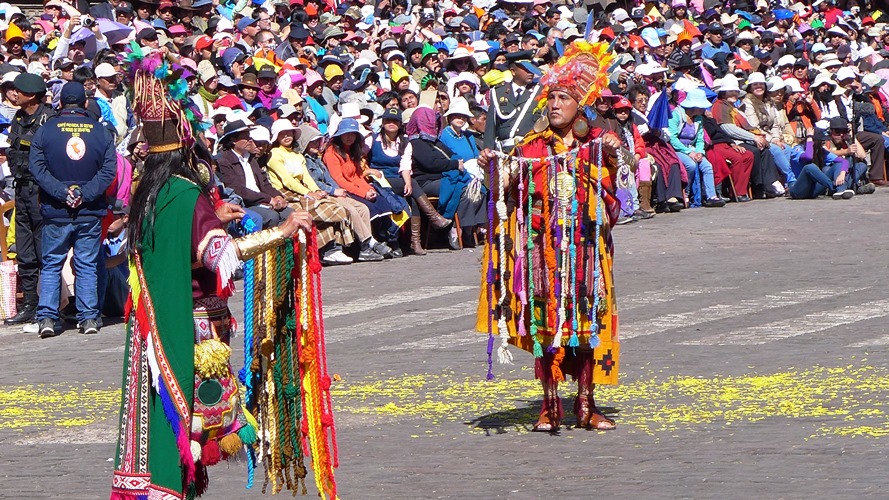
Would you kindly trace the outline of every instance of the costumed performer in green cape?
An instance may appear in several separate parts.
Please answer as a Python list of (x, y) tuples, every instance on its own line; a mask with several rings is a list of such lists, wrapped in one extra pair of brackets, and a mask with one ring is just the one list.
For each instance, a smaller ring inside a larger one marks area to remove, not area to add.
[(211, 201), (209, 157), (193, 127), (201, 118), (188, 106), (180, 67), (167, 63), (158, 52), (143, 57), (141, 52), (129, 55), (134, 108), (150, 151), (140, 172), (131, 205), (129, 230), (131, 291), (124, 368), (120, 426), (111, 499), (191, 499), (207, 490), (207, 466), (236, 455), (257, 440), (257, 423), (245, 408), (230, 363), (229, 336), (235, 324), (226, 303), (233, 290), (232, 276), (240, 260), (247, 260), (282, 243), (300, 229), (311, 231), (311, 215), (298, 210), (280, 226), (232, 240), (222, 226), (244, 214), (232, 205)]

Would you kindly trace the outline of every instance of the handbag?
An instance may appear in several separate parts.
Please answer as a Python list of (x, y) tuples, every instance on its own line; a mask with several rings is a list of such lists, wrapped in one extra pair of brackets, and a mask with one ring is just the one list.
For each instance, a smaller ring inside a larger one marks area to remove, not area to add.
[(0, 262), (0, 321), (17, 315), (16, 295), (17, 289), (17, 266), (15, 262), (11, 260)]

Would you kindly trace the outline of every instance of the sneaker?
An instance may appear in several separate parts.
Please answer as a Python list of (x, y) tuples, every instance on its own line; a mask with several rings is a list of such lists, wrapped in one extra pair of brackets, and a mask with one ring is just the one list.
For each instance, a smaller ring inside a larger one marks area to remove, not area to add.
[(860, 185), (857, 189), (856, 195), (857, 194), (861, 195), (866, 194), (873, 194), (876, 190), (876, 186), (872, 183), (866, 183), (868, 184)]
[(40, 338), (49, 338), (54, 337), (60, 335), (62, 331), (61, 327), (57, 323), (57, 321), (50, 318), (43, 318), (38, 321), (38, 326), (39, 334)]
[(39, 328), (38, 323), (34, 322), (36, 323), (28, 323), (23, 325), (23, 333), (39, 333)]
[(845, 199), (850, 199), (855, 195), (854, 191), (850, 189), (847, 189), (843, 191), (837, 191), (832, 194), (831, 197), (836, 200)]
[(359, 254), (358, 260), (359, 262), (380, 261), (384, 260), (384, 257), (371, 248), (363, 249)]
[(618, 225), (622, 225), (630, 223), (635, 222), (634, 218), (630, 216), (621, 216), (616, 223)]
[(655, 214), (647, 212), (643, 210), (639, 209), (634, 212), (633, 217), (634, 220), (646, 220), (651, 218), (655, 216)]
[(457, 231), (455, 227), (453, 227), (449, 230), (448, 237), (448, 243), (451, 250), (460, 250), (460, 243)]
[(375, 252), (384, 257), (390, 256), (392, 249), (386, 244), (381, 242), (373, 241), (372, 248)]
[(392, 258), (400, 258), (404, 256), (404, 255), (400, 247), (396, 246), (392, 248), (389, 254)]
[(322, 257), (322, 263), (326, 265), (338, 265), (351, 264), (354, 260), (348, 256), (338, 249), (334, 251), (330, 252)]
[(83, 321), (81, 325), (81, 333), (88, 335), (96, 334), (99, 333), (99, 327), (98, 322), (94, 319), (88, 319)]

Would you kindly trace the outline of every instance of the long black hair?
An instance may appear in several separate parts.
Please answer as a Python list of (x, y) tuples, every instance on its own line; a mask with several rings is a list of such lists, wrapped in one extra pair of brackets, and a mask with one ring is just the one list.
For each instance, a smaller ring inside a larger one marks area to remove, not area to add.
[(347, 150), (341, 135), (333, 137), (330, 143), (329, 147), (333, 147), (336, 152), (341, 156), (345, 158), (349, 158), (357, 165), (361, 166), (361, 161), (364, 155), (363, 150), (364, 144), (362, 135), (357, 132), (349, 132), (356, 134), (356, 138), (351, 147)]
[(200, 163), (209, 161), (209, 153), (203, 145), (201, 139), (198, 139), (194, 149), (182, 148), (169, 152), (149, 154), (143, 164), (131, 202), (128, 226), (128, 251), (134, 252), (154, 246), (155, 237), (156, 207), (158, 193), (173, 176), (179, 176), (198, 185), (203, 193), (207, 192), (207, 180), (203, 179), (199, 171)]

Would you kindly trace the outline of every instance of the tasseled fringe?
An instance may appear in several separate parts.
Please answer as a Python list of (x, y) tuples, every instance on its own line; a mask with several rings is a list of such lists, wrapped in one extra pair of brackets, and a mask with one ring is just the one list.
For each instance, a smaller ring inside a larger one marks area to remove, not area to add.
[(198, 463), (196, 469), (195, 481), (194, 485), (195, 495), (197, 496), (201, 496), (207, 491), (209, 484), (209, 478), (207, 468), (204, 464)]
[(205, 443), (202, 449), (202, 463), (206, 466), (211, 466), (219, 463), (222, 459), (222, 457), (219, 445), (216, 440), (211, 439)]
[(498, 362), (501, 364), (513, 364), (513, 358), (508, 348), (509, 333), (505, 318), (501, 317), (498, 321), (498, 327), (501, 344), (498, 350)]
[(217, 292), (220, 297), (227, 298), (233, 294), (235, 289), (234, 285), (233, 276), (239, 267), (240, 262), (235, 251), (228, 246), (234, 244), (230, 241), (227, 241), (218, 261), (216, 270), (217, 282)]
[(565, 348), (559, 347), (555, 352), (552, 364), (552, 376), (554, 381), (558, 383), (564, 381), (565, 378), (561, 369), (561, 364), (564, 359), (565, 355)]
[(231, 433), (219, 439), (219, 447), (224, 457), (235, 455), (243, 448), (243, 442), (237, 433)]
[(182, 421), (168, 392), (164, 383), (158, 384), (158, 394), (161, 400), (164, 414), (176, 438), (177, 447), (179, 451), (180, 460), (185, 472), (185, 483), (188, 484), (194, 482), (195, 464), (191, 454), (191, 450), (190, 439)]
[(257, 438), (256, 428), (252, 425), (248, 423), (248, 424), (241, 427), (237, 432), (243, 444), (249, 446), (255, 443)]

